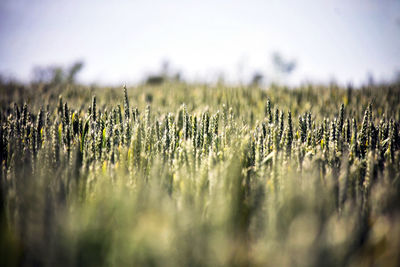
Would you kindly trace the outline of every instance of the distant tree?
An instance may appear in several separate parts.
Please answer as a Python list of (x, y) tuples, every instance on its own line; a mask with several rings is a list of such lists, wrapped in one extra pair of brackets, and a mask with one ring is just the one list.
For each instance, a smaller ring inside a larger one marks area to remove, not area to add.
[(79, 61), (75, 63), (70, 67), (70, 68), (68, 72), (67, 78), (67, 82), (70, 83), (75, 83), (77, 74), (81, 71), (84, 65), (84, 63), (80, 61)]
[(368, 72), (367, 75), (367, 85), (370, 86), (374, 86), (375, 84), (375, 80), (373, 74), (370, 72)]
[(151, 75), (146, 78), (146, 84), (151, 85), (158, 85), (163, 83), (165, 79), (164, 78), (162, 75)]
[(181, 74), (179, 71), (174, 74), (176, 75), (173, 75), (173, 80), (178, 82), (181, 81), (182, 77), (181, 78)]
[(275, 69), (279, 72), (283, 74), (289, 74), (295, 70), (297, 64), (295, 60), (287, 60), (282, 57), (280, 53), (276, 52), (274, 52), (272, 56), (272, 59)]
[(62, 67), (53, 67), (51, 68), (52, 78), (50, 82), (53, 84), (59, 84), (64, 82), (65, 80), (65, 76), (64, 71)]
[(145, 83), (149, 85), (158, 85), (163, 83), (167, 81), (181, 81), (181, 75), (179, 71), (175, 73), (172, 72), (170, 68), (170, 63), (168, 60), (164, 60), (161, 64), (161, 68), (158, 74), (152, 74), (147, 76), (145, 80)]
[(76, 62), (71, 67), (67, 69), (57, 65), (53, 66), (48, 66), (44, 67), (40, 66), (33, 67), (33, 82), (38, 83), (49, 83), (53, 84), (70, 83), (75, 83), (77, 75), (82, 69), (84, 65), (84, 63), (80, 61)]
[(396, 84), (400, 84), (400, 71), (397, 71), (395, 74), (394, 83)]
[(276, 52), (275, 51), (272, 55), (272, 61), (273, 65), (278, 77), (278, 81), (280, 79), (284, 79), (292, 73), (295, 69), (297, 65), (296, 61), (294, 59), (290, 60), (283, 58), (283, 57), (280, 53)]
[(251, 82), (251, 86), (256, 86), (254, 87), (260, 86), (261, 83), (264, 78), (263, 74), (262, 74), (258, 71), (256, 71), (253, 75)]
[(32, 71), (32, 75), (33, 75), (32, 81), (35, 83), (50, 83), (54, 78), (55, 70), (54, 72), (54, 67), (49, 67), (35, 66)]

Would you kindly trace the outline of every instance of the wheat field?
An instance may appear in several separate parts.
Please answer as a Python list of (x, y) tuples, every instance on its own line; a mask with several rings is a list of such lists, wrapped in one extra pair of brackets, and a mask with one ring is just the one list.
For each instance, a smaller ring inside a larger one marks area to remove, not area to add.
[(1, 84), (0, 145), (0, 266), (400, 266), (400, 85), (393, 84), (356, 88), (334, 85), (305, 85), (295, 88), (273, 85), (266, 89), (251, 86), (231, 87), (222, 84), (211, 85), (168, 82), (158, 86), (112, 87), (83, 86), (74, 84), (33, 84), (29, 86), (10, 83)]

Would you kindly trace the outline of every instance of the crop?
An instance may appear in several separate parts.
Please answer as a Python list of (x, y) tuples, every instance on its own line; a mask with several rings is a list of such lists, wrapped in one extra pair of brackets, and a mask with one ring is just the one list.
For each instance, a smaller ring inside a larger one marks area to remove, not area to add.
[[(356, 89), (310, 85), (291, 89), (275, 86), (267, 89), (168, 83), (160, 86), (125, 88), (88, 88), (72, 84), (59, 88), (39, 85), (27, 88), (11, 84), (1, 85), (0, 144), (0, 235), (1, 265), (92, 266), (344, 266), (374, 265), (395, 266), (399, 265), (400, 233), (400, 88), (398, 84)], [(14, 89), (17, 93), (5, 95)]]

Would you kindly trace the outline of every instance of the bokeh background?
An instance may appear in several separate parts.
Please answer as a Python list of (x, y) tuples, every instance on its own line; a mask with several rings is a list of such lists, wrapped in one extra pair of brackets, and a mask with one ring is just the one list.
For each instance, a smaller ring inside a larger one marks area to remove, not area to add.
[(305, 81), (326, 82), (334, 80), (343, 84), (351, 83), (358, 85), (369, 82), (389, 81), (399, 77), (400, 63), (400, 1), (392, 0), (278, 1), (210, 1), (156, 0), (152, 1), (58, 0), (1, 0), (0, 5), (0, 74), (26, 82), (38, 75), (32, 70), (38, 66), (61, 66), (70, 65), (77, 61), (84, 62), (84, 67), (79, 75), (79, 82), (108, 84), (135, 83), (143, 81), (144, 77), (166, 71), (179, 74), (181, 79), (192, 81), (211, 81), (222, 80), (232, 83), (249, 83), (259, 73), (264, 83), (279, 82), (298, 84)]

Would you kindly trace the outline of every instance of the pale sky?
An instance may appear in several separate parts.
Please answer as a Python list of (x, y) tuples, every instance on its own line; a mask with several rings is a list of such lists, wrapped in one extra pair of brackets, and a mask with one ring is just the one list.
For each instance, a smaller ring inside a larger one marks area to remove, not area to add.
[(57, 65), (69, 65), (77, 60), (83, 60), (86, 64), (79, 77), (81, 81), (115, 84), (140, 82), (146, 74), (157, 73), (163, 60), (169, 60), (172, 68), (181, 71), (184, 79), (213, 81), (222, 72), (229, 81), (248, 81), (254, 71), (259, 70), (270, 78), (274, 78), (271, 60), (271, 53), (278, 50), (284, 57), (297, 60), (297, 68), (287, 82), (294, 84), (307, 80), (327, 82), (334, 78), (340, 83), (359, 84), (366, 81), (368, 73), (372, 73), (376, 80), (387, 80), (393, 78), (395, 71), (400, 70), (400, 0), (357, 0), (259, 1), (255, 0), (239, 1), (228, 1), (207, 0), (199, 1), (169, 0), (125, 1), (95, 0), (0, 0), (0, 73), (26, 81), (32, 78), (32, 68), (36, 66)]

